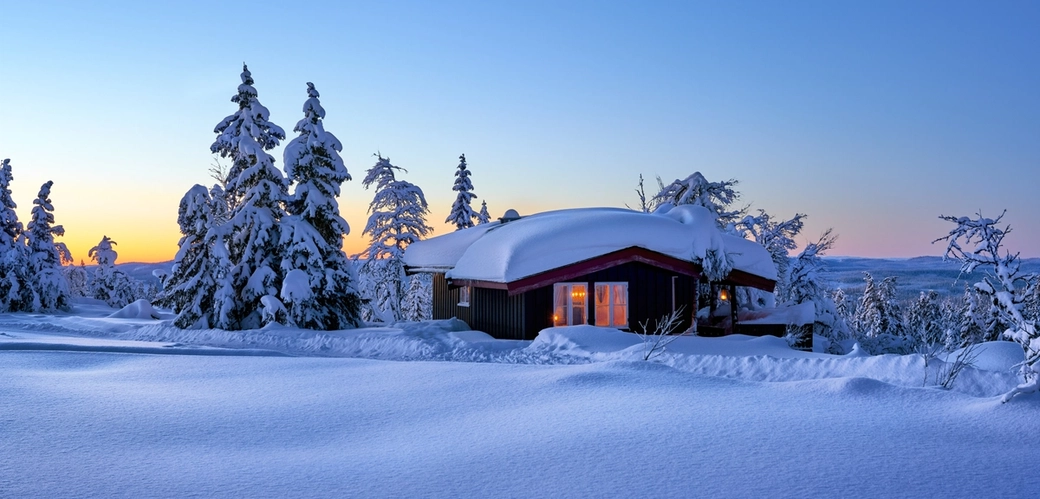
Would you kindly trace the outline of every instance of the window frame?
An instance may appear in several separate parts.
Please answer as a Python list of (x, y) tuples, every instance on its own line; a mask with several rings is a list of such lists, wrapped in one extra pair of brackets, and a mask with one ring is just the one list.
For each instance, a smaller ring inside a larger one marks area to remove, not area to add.
[[(581, 325), (589, 325), (589, 312), (590, 310), (588, 297), (590, 287), (588, 282), (578, 282), (561, 282), (553, 284), (552, 317), (552, 323), (553, 327), (559, 327)], [(581, 286), (584, 288), (586, 297), (583, 304), (584, 312), (582, 316), (582, 322), (579, 324), (572, 324), (571, 321), (574, 315), (573, 296), (573, 286)], [(558, 290), (561, 288), (566, 288), (566, 301), (563, 312), (565, 319), (565, 324), (557, 324), (557, 302)]]
[(469, 307), (471, 303), (472, 297), (472, 291), (471, 286), (459, 286), (459, 300), (456, 306), (465, 307)]
[[(612, 327), (620, 329), (630, 329), (630, 311), (631, 304), (629, 300), (629, 283), (626, 281), (605, 281), (593, 283), (593, 305), (597, 310), (595, 321), (597, 327)], [(623, 286), (624, 292), (624, 319), (623, 324), (616, 324), (614, 319), (616, 314), (615, 307), (617, 304), (615, 299), (614, 286)], [(606, 325), (600, 326), (601, 317), (598, 312), (599, 305), (595, 301), (599, 286), (605, 286), (607, 290), (607, 312)]]

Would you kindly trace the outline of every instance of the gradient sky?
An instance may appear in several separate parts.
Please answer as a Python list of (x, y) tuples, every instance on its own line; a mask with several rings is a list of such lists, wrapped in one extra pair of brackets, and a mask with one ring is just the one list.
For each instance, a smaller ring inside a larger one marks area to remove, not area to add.
[[(832, 255), (899, 257), (942, 254), (943, 247), (929, 243), (953, 227), (937, 215), (1000, 214), (1015, 228), (1004, 244), (1028, 257), (1040, 253), (1040, 2), (830, 2), (556, 2), (322, 2), (136, 2), (3, 2), (0, 6), (0, 158), (11, 158), (15, 179), (12, 185), (23, 224), (41, 183), (52, 179), (57, 220), (77, 261), (106, 234), (118, 242), (119, 262), (171, 260), (176, 250), (178, 199), (195, 183), (211, 184), (213, 126), (238, 108), (232, 103), (243, 61), (249, 64), (261, 101), (288, 134), (301, 117), (307, 81), (315, 83), (327, 112), (326, 127), (344, 142), (343, 158), (355, 180), (344, 184), (340, 210), (353, 228), (345, 243), (348, 254), (359, 251), (367, 239), (361, 235), (372, 194), (359, 185), (377, 150), (410, 172), (402, 177), (424, 188), (437, 235), (453, 229), (442, 223), (454, 198), (451, 187), (459, 153), (467, 154), (476, 194), (496, 217), (509, 207), (527, 213), (566, 207), (635, 205), (638, 175), (670, 181), (700, 170), (709, 180), (738, 179), (743, 202), (785, 218), (801, 211), (809, 215), (801, 243), (832, 227), (840, 237)], [(272, 152), (282, 167), (281, 147)]]

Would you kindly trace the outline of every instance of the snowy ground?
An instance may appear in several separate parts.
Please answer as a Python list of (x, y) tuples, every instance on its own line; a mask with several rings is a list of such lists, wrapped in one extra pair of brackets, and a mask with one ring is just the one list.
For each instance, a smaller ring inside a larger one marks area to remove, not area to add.
[(950, 391), (925, 386), (924, 362), (917, 356), (841, 357), (793, 351), (776, 338), (681, 338), (650, 362), (642, 361), (644, 346), (635, 335), (588, 327), (549, 330), (532, 342), (496, 341), (449, 321), (329, 333), (273, 328), (249, 332), (180, 331), (148, 317), (149, 310), (127, 310), (118, 319), (103, 305), (80, 303), (72, 316), (0, 314), (0, 497), (160, 496), (179, 497), (507, 496), (856, 497), (1035, 497), (1040, 485), (1034, 466), (1040, 456), (1040, 399), (1035, 394), (1001, 405), (997, 397), (1018, 382), (1008, 368), (1022, 355), (1014, 344), (991, 343), (979, 359), (980, 369), (968, 369)]

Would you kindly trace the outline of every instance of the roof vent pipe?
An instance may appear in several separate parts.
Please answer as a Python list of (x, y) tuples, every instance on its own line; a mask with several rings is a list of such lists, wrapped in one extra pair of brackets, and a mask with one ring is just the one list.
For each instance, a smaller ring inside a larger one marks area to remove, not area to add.
[(517, 211), (514, 209), (508, 209), (500, 219), (499, 217), (499, 221), (504, 224), (505, 223), (517, 220), (521, 218)]

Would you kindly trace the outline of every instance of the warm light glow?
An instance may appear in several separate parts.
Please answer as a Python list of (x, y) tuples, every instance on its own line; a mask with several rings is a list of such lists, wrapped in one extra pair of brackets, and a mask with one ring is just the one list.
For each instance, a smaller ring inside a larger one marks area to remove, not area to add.
[(719, 293), (719, 299), (722, 301), (728, 301), (729, 297), (729, 294), (727, 289), (726, 288), (722, 288)]

